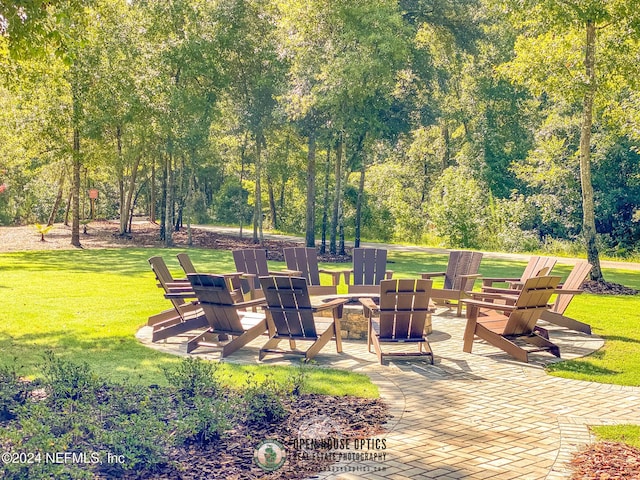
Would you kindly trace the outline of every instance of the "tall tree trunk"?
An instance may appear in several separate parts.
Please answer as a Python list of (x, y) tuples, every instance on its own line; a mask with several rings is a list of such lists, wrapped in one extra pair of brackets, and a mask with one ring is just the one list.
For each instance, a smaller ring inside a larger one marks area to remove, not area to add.
[(450, 136), (447, 119), (442, 121), (440, 128), (442, 142), (441, 161), (441, 165), (443, 170), (449, 166), (450, 162)]
[[(121, 213), (120, 226), (120, 234), (123, 235), (131, 232), (130, 223), (130, 216), (132, 219), (132, 200), (135, 189), (136, 182), (141, 156), (139, 155), (135, 160), (131, 171), (129, 184), (126, 192), (124, 213)], [(124, 222), (122, 221), (124, 216)]]
[(54, 224), (60, 204), (62, 199), (65, 180), (66, 174), (63, 172), (60, 177), (58, 186), (58, 190), (54, 204), (52, 209), (50, 215), (47, 225), (50, 226)]
[(70, 190), (67, 200), (64, 218), (64, 224), (65, 226), (69, 226), (69, 218), (72, 204), (73, 194), (73, 189)]
[(306, 247), (315, 247), (315, 182), (316, 160), (316, 142), (315, 133), (312, 128), (308, 138), (307, 176), (306, 215)]
[(341, 203), (341, 189), (342, 191), (341, 182), (342, 174), (341, 170), (343, 147), (343, 139), (342, 132), (340, 132), (336, 149), (335, 181), (335, 190), (332, 214), (331, 228), (330, 233), (330, 254), (336, 254), (337, 252), (336, 244), (337, 238), (340, 205)]
[(588, 262), (593, 265), (590, 275), (592, 280), (604, 283), (604, 278), (602, 273), (596, 241), (596, 235), (593, 186), (591, 176), (591, 162), (590, 158), (591, 136), (593, 117), (593, 104), (596, 90), (595, 57), (596, 29), (594, 21), (587, 21), (586, 28), (586, 40), (585, 69), (588, 82), (583, 101), (583, 109), (580, 144), (580, 176), (582, 191), (583, 223), (583, 234), (586, 245)]
[(170, 146), (166, 159), (165, 165), (167, 182), (165, 195), (166, 197), (164, 221), (165, 228), (164, 235), (164, 242), (165, 246), (169, 247), (173, 245), (172, 232), (173, 234), (173, 205), (174, 201), (173, 196), (173, 178), (172, 155), (172, 149)]
[(80, 202), (79, 198), (80, 194), (80, 176), (81, 170), (80, 147), (80, 134), (78, 126), (74, 126), (73, 133), (73, 171), (72, 194), (72, 215), (71, 244), (76, 247), (81, 247), (80, 238)]
[(149, 198), (150, 207), (149, 212), (149, 218), (150, 222), (155, 223), (156, 221), (156, 169), (156, 161), (154, 156), (152, 160), (151, 173), (150, 191)]
[(327, 148), (327, 154), (325, 168), (324, 187), (323, 202), (322, 225), (322, 230), (321, 234), (322, 236), (320, 250), (321, 255), (326, 253), (326, 236), (328, 224), (329, 195), (329, 188), (330, 166), (330, 149), (331, 151), (330, 144)]
[(361, 223), (362, 203), (364, 194), (365, 176), (366, 167), (365, 163), (364, 154), (363, 156), (361, 165), (359, 185), (356, 206), (355, 231), (354, 248), (360, 248), (361, 232)]
[(261, 188), (261, 163), (262, 141), (261, 133), (257, 133), (255, 136), (256, 157), (255, 164), (255, 191), (253, 223), (253, 244), (263, 244), (262, 217)]
[(267, 182), (269, 202), (269, 206), (271, 221), (271, 229), (278, 229), (277, 215), (277, 211), (275, 199), (275, 195), (273, 185), (273, 180), (267, 175)]
[(81, 247), (80, 238), (80, 185), (81, 181), (80, 177), (81, 173), (80, 133), (79, 125), (81, 113), (80, 96), (77, 75), (76, 71), (73, 76), (72, 91), (72, 111), (73, 133), (73, 149), (72, 160), (73, 164), (72, 177), (72, 207), (73, 213), (72, 217), (71, 238), (71, 244), (76, 247)]
[(239, 214), (240, 218), (239, 231), (239, 235), (242, 240), (243, 237), (243, 228), (245, 213), (245, 204), (244, 197), (242, 189), (243, 187), (246, 152), (248, 141), (248, 132), (245, 132), (240, 158), (241, 159), (240, 182), (240, 196), (238, 201), (239, 205)]

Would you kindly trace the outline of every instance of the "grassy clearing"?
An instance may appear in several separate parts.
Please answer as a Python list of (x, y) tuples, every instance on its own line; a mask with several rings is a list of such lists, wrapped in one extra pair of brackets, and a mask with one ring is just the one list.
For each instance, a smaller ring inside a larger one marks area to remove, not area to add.
[[(16, 358), (27, 374), (36, 375), (43, 350), (50, 348), (64, 358), (87, 361), (96, 373), (108, 375), (115, 379), (127, 378), (141, 383), (163, 383), (161, 367), (177, 362), (176, 358), (153, 351), (138, 344), (134, 337), (135, 332), (151, 314), (168, 307), (168, 302), (160, 296), (146, 258), (157, 254), (163, 256), (175, 275), (183, 275), (174, 256), (182, 250), (152, 249), (113, 249), (107, 250), (56, 251), (0, 254), (0, 289), (5, 300), (3, 322), (0, 328), (0, 364), (9, 364)], [(555, 364), (549, 369), (552, 374), (569, 378), (625, 385), (640, 385), (640, 330), (637, 326), (637, 313), (640, 309), (640, 297), (599, 296), (584, 294), (575, 298), (568, 311), (568, 315), (591, 324), (595, 333), (604, 337), (608, 341), (603, 349), (586, 358)], [(410, 277), (426, 271), (444, 271), (448, 256), (409, 252), (389, 252), (390, 267), (398, 277)], [(366, 387), (366, 377), (356, 380), (343, 372), (328, 373), (324, 371), (311, 379), (314, 391), (345, 391), (356, 383), (349, 391), (365, 396), (375, 395), (375, 387)], [(230, 252), (192, 248), (189, 253), (199, 271), (228, 272), (235, 270)], [(484, 259), (479, 272), (485, 276), (519, 276), (526, 263), (507, 260)], [(605, 270), (606, 280), (640, 289), (640, 273), (622, 270)], [(553, 272), (566, 277), (572, 267), (558, 264)], [(230, 377), (237, 374), (242, 378), (243, 367), (229, 365)], [(328, 268), (339, 269), (345, 267), (327, 263)], [(283, 265), (273, 262), (273, 269)]]
[[(139, 344), (134, 337), (135, 331), (145, 323), (148, 316), (171, 306), (161, 295), (147, 261), (150, 256), (162, 254), (175, 276), (182, 276), (175, 255), (181, 250), (139, 249), (115, 249), (107, 250), (52, 251), (0, 254), (0, 291), (4, 300), (3, 319), (0, 329), (0, 366), (16, 363), (22, 373), (31, 377), (39, 376), (44, 352), (49, 349), (62, 359), (87, 362), (96, 374), (116, 380), (127, 379), (133, 383), (165, 385), (162, 367), (177, 364), (178, 358), (154, 351)], [(308, 385), (311, 392), (377, 397), (377, 389), (366, 376), (341, 371), (312, 369), (308, 376)], [(221, 272), (234, 271), (230, 252), (210, 250), (193, 250), (192, 257), (196, 266), (204, 271)], [(259, 375), (267, 371), (284, 380), (291, 369), (260, 366), (242, 367), (225, 363), (224, 367), (230, 384), (242, 383), (248, 369)]]

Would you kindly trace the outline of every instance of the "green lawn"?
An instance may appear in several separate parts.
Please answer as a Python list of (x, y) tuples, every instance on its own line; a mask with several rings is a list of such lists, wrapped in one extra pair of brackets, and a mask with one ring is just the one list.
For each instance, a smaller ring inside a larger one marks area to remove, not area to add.
[[(87, 362), (96, 374), (116, 380), (126, 379), (144, 384), (165, 383), (162, 367), (177, 363), (179, 358), (157, 352), (139, 344), (134, 337), (135, 331), (145, 323), (148, 316), (171, 306), (162, 296), (147, 262), (148, 257), (158, 254), (163, 256), (176, 276), (182, 275), (174, 255), (182, 250), (131, 249), (32, 252), (0, 254), (0, 289), (4, 303), (0, 336), (0, 365), (9, 365), (16, 361), (23, 375), (38, 376), (43, 352), (51, 348), (60, 358)], [(334, 370), (310, 369), (307, 384), (310, 391), (335, 395), (349, 394), (367, 397), (377, 397), (377, 389), (366, 376)], [(230, 252), (210, 250), (190, 251), (195, 264), (203, 270), (215, 272), (233, 272), (233, 263)], [(267, 371), (282, 380), (294, 369), (269, 366), (241, 366), (225, 363), (223, 367), (230, 383), (241, 383), (246, 371), (252, 371), (259, 376)]]
[[(8, 364), (16, 359), (27, 375), (36, 375), (43, 350), (51, 348), (61, 357), (86, 361), (97, 373), (147, 383), (163, 382), (161, 367), (177, 361), (174, 357), (156, 352), (140, 345), (134, 338), (134, 333), (146, 320), (147, 316), (169, 306), (157, 288), (146, 258), (157, 254), (162, 255), (176, 275), (182, 275), (175, 257), (181, 250), (153, 249), (108, 249), (104, 250), (50, 251), (0, 254), (0, 290), (4, 299), (3, 320), (0, 330), (0, 364)], [(567, 314), (591, 324), (594, 332), (607, 340), (605, 348), (584, 359), (558, 363), (549, 369), (552, 374), (572, 378), (625, 385), (640, 385), (640, 329), (637, 323), (637, 313), (640, 309), (640, 297), (602, 296), (584, 294), (575, 298)], [(445, 270), (447, 256), (407, 252), (390, 252), (389, 267), (400, 277), (414, 276), (421, 272)], [(194, 249), (189, 252), (196, 267), (204, 271), (219, 272), (233, 271), (234, 267), (230, 252), (212, 250)], [(519, 276), (526, 263), (506, 260), (483, 259), (480, 271), (484, 276)], [(620, 270), (605, 270), (606, 280), (640, 289), (640, 273)], [(349, 384), (348, 375), (335, 373), (337, 380), (315, 382), (316, 387)], [(570, 266), (558, 265), (553, 271), (564, 276), (570, 271)], [(228, 366), (230, 370), (239, 371), (240, 367)], [(338, 269), (345, 265), (325, 265)]]

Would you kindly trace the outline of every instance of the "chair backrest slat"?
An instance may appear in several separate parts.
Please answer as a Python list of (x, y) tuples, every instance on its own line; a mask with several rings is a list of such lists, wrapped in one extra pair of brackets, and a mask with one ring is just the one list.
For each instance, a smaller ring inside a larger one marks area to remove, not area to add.
[(379, 320), (379, 336), (381, 341), (388, 340), (415, 340), (423, 338), (428, 309), (429, 300), (431, 292), (432, 281), (424, 279), (391, 279), (381, 281), (380, 285)]
[(446, 273), (445, 272), (444, 289), (447, 290), (470, 291), (473, 287), (474, 279), (464, 278), (460, 276), (465, 275), (477, 274), (483, 255), (481, 252), (464, 251), (452, 251), (449, 256), (449, 260)]
[(181, 253), (176, 255), (180, 264), (185, 274), (196, 273), (198, 273), (197, 272), (188, 254), (186, 253)]
[[(592, 265), (586, 261), (581, 261), (576, 264), (563, 284), (561, 289), (572, 290), (580, 290), (584, 283), (592, 268)], [(573, 297), (572, 295), (568, 294), (558, 295), (558, 296), (553, 306), (552, 311), (553, 311), (563, 315)]]
[(515, 303), (515, 310), (511, 311), (503, 332), (504, 335), (519, 335), (531, 333), (540, 314), (546, 309), (550, 299), (560, 281), (560, 277), (554, 276), (538, 276), (528, 279), (525, 283)]
[[(154, 256), (150, 258), (149, 257), (148, 261), (160, 285), (165, 291), (165, 292), (169, 292), (168, 284), (174, 281), (174, 280), (167, 266), (162, 257), (158, 256)], [(171, 299), (172, 304), (177, 308), (186, 302), (182, 299)]]
[[(548, 275), (556, 264), (557, 259), (552, 257), (538, 256), (532, 256), (529, 261), (521, 277), (520, 281), (524, 283), (527, 280), (532, 277), (543, 275)], [(546, 267), (549, 270), (543, 271)]]
[(313, 317), (313, 312), (307, 286), (306, 279), (301, 277), (275, 276), (259, 277), (267, 304), (266, 309), (273, 322), (278, 336), (293, 339), (317, 339), (317, 333)]
[(385, 279), (387, 258), (387, 250), (383, 249), (363, 248), (354, 248), (353, 253), (353, 271), (354, 285), (379, 285), (381, 281)]
[(188, 274), (188, 278), (197, 297), (208, 321), (214, 332), (241, 335), (244, 331), (240, 319), (237, 306), (235, 304), (227, 284), (227, 280), (223, 275), (201, 274)]
[(317, 253), (314, 247), (290, 247), (283, 249), (284, 258), (288, 269), (302, 272), (302, 277), (306, 278), (308, 285), (320, 285), (320, 280)]

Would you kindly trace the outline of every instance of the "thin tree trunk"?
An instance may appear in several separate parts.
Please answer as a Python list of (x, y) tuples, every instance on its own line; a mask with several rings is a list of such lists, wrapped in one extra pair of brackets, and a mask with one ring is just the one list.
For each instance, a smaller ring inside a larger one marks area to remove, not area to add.
[(73, 195), (72, 189), (69, 193), (66, 204), (66, 206), (64, 218), (64, 224), (65, 226), (69, 226), (69, 218), (70, 214)]
[(267, 177), (267, 182), (269, 202), (269, 206), (271, 221), (271, 229), (277, 229), (278, 227), (277, 216), (277, 212), (275, 200), (275, 195), (273, 186), (273, 182), (271, 178)]
[(156, 176), (155, 165), (156, 167), (155, 155), (152, 160), (151, 177), (149, 201), (150, 204), (149, 215), (150, 222), (155, 223), (156, 221)]
[(356, 248), (360, 248), (361, 232), (361, 223), (362, 203), (364, 194), (365, 176), (366, 167), (364, 157), (363, 155), (362, 161), (357, 199), (356, 204), (355, 232), (354, 247)]
[(342, 132), (340, 132), (336, 150), (335, 181), (335, 190), (332, 214), (331, 228), (330, 233), (330, 254), (337, 254), (337, 246), (336, 246), (338, 227), (340, 205), (341, 203), (341, 180), (342, 174), (341, 170), (343, 145)]
[(72, 223), (71, 244), (76, 247), (81, 247), (80, 238), (80, 203), (79, 199), (80, 193), (80, 174), (81, 170), (80, 149), (80, 133), (78, 128), (76, 125), (73, 130), (73, 161), (72, 208), (73, 212), (72, 219)]
[(322, 219), (322, 225), (320, 253), (325, 255), (326, 251), (326, 236), (328, 225), (329, 194), (330, 163), (330, 152), (331, 148), (330, 145), (327, 148), (327, 153), (325, 169), (324, 188), (323, 210)]
[(239, 212), (240, 220), (239, 231), (239, 235), (242, 240), (243, 236), (243, 228), (245, 212), (245, 203), (242, 188), (243, 188), (244, 172), (245, 160), (246, 152), (248, 141), (248, 132), (245, 132), (245, 136), (241, 150), (240, 160), (241, 158), (240, 183), (240, 197), (238, 201), (239, 203)]
[(66, 176), (64, 172), (61, 175), (59, 182), (57, 195), (52, 209), (50, 215), (47, 225), (50, 226), (54, 224), (60, 204), (62, 199), (65, 180)]
[[(130, 223), (130, 215), (132, 218), (132, 202), (133, 194), (135, 190), (137, 175), (141, 158), (139, 155), (135, 160), (131, 171), (130, 180), (126, 195), (125, 202), (124, 216), (123, 214), (121, 214), (120, 229), (120, 234), (123, 235), (131, 232)], [(123, 215), (125, 220), (123, 223)]]
[(173, 234), (173, 176), (172, 159), (171, 147), (170, 146), (165, 165), (167, 182), (166, 189), (166, 197), (165, 212), (164, 225), (165, 223), (164, 242), (165, 246), (169, 247), (173, 245), (172, 232)]
[(313, 130), (309, 133), (308, 142), (307, 175), (306, 217), (306, 247), (315, 247), (315, 182), (316, 160), (316, 144), (315, 133)]
[(255, 184), (255, 191), (253, 223), (253, 244), (263, 244), (262, 219), (261, 186), (261, 163), (262, 143), (261, 134), (257, 133), (255, 137), (256, 145), (255, 175), (256, 179)]
[(602, 273), (596, 241), (594, 197), (591, 175), (591, 162), (590, 158), (591, 136), (593, 117), (593, 104), (596, 90), (595, 59), (596, 27), (594, 21), (587, 21), (586, 28), (586, 42), (585, 67), (588, 84), (584, 97), (580, 145), (580, 177), (582, 190), (583, 222), (583, 234), (586, 245), (588, 262), (593, 266), (590, 276), (593, 281), (604, 282), (604, 278)]

